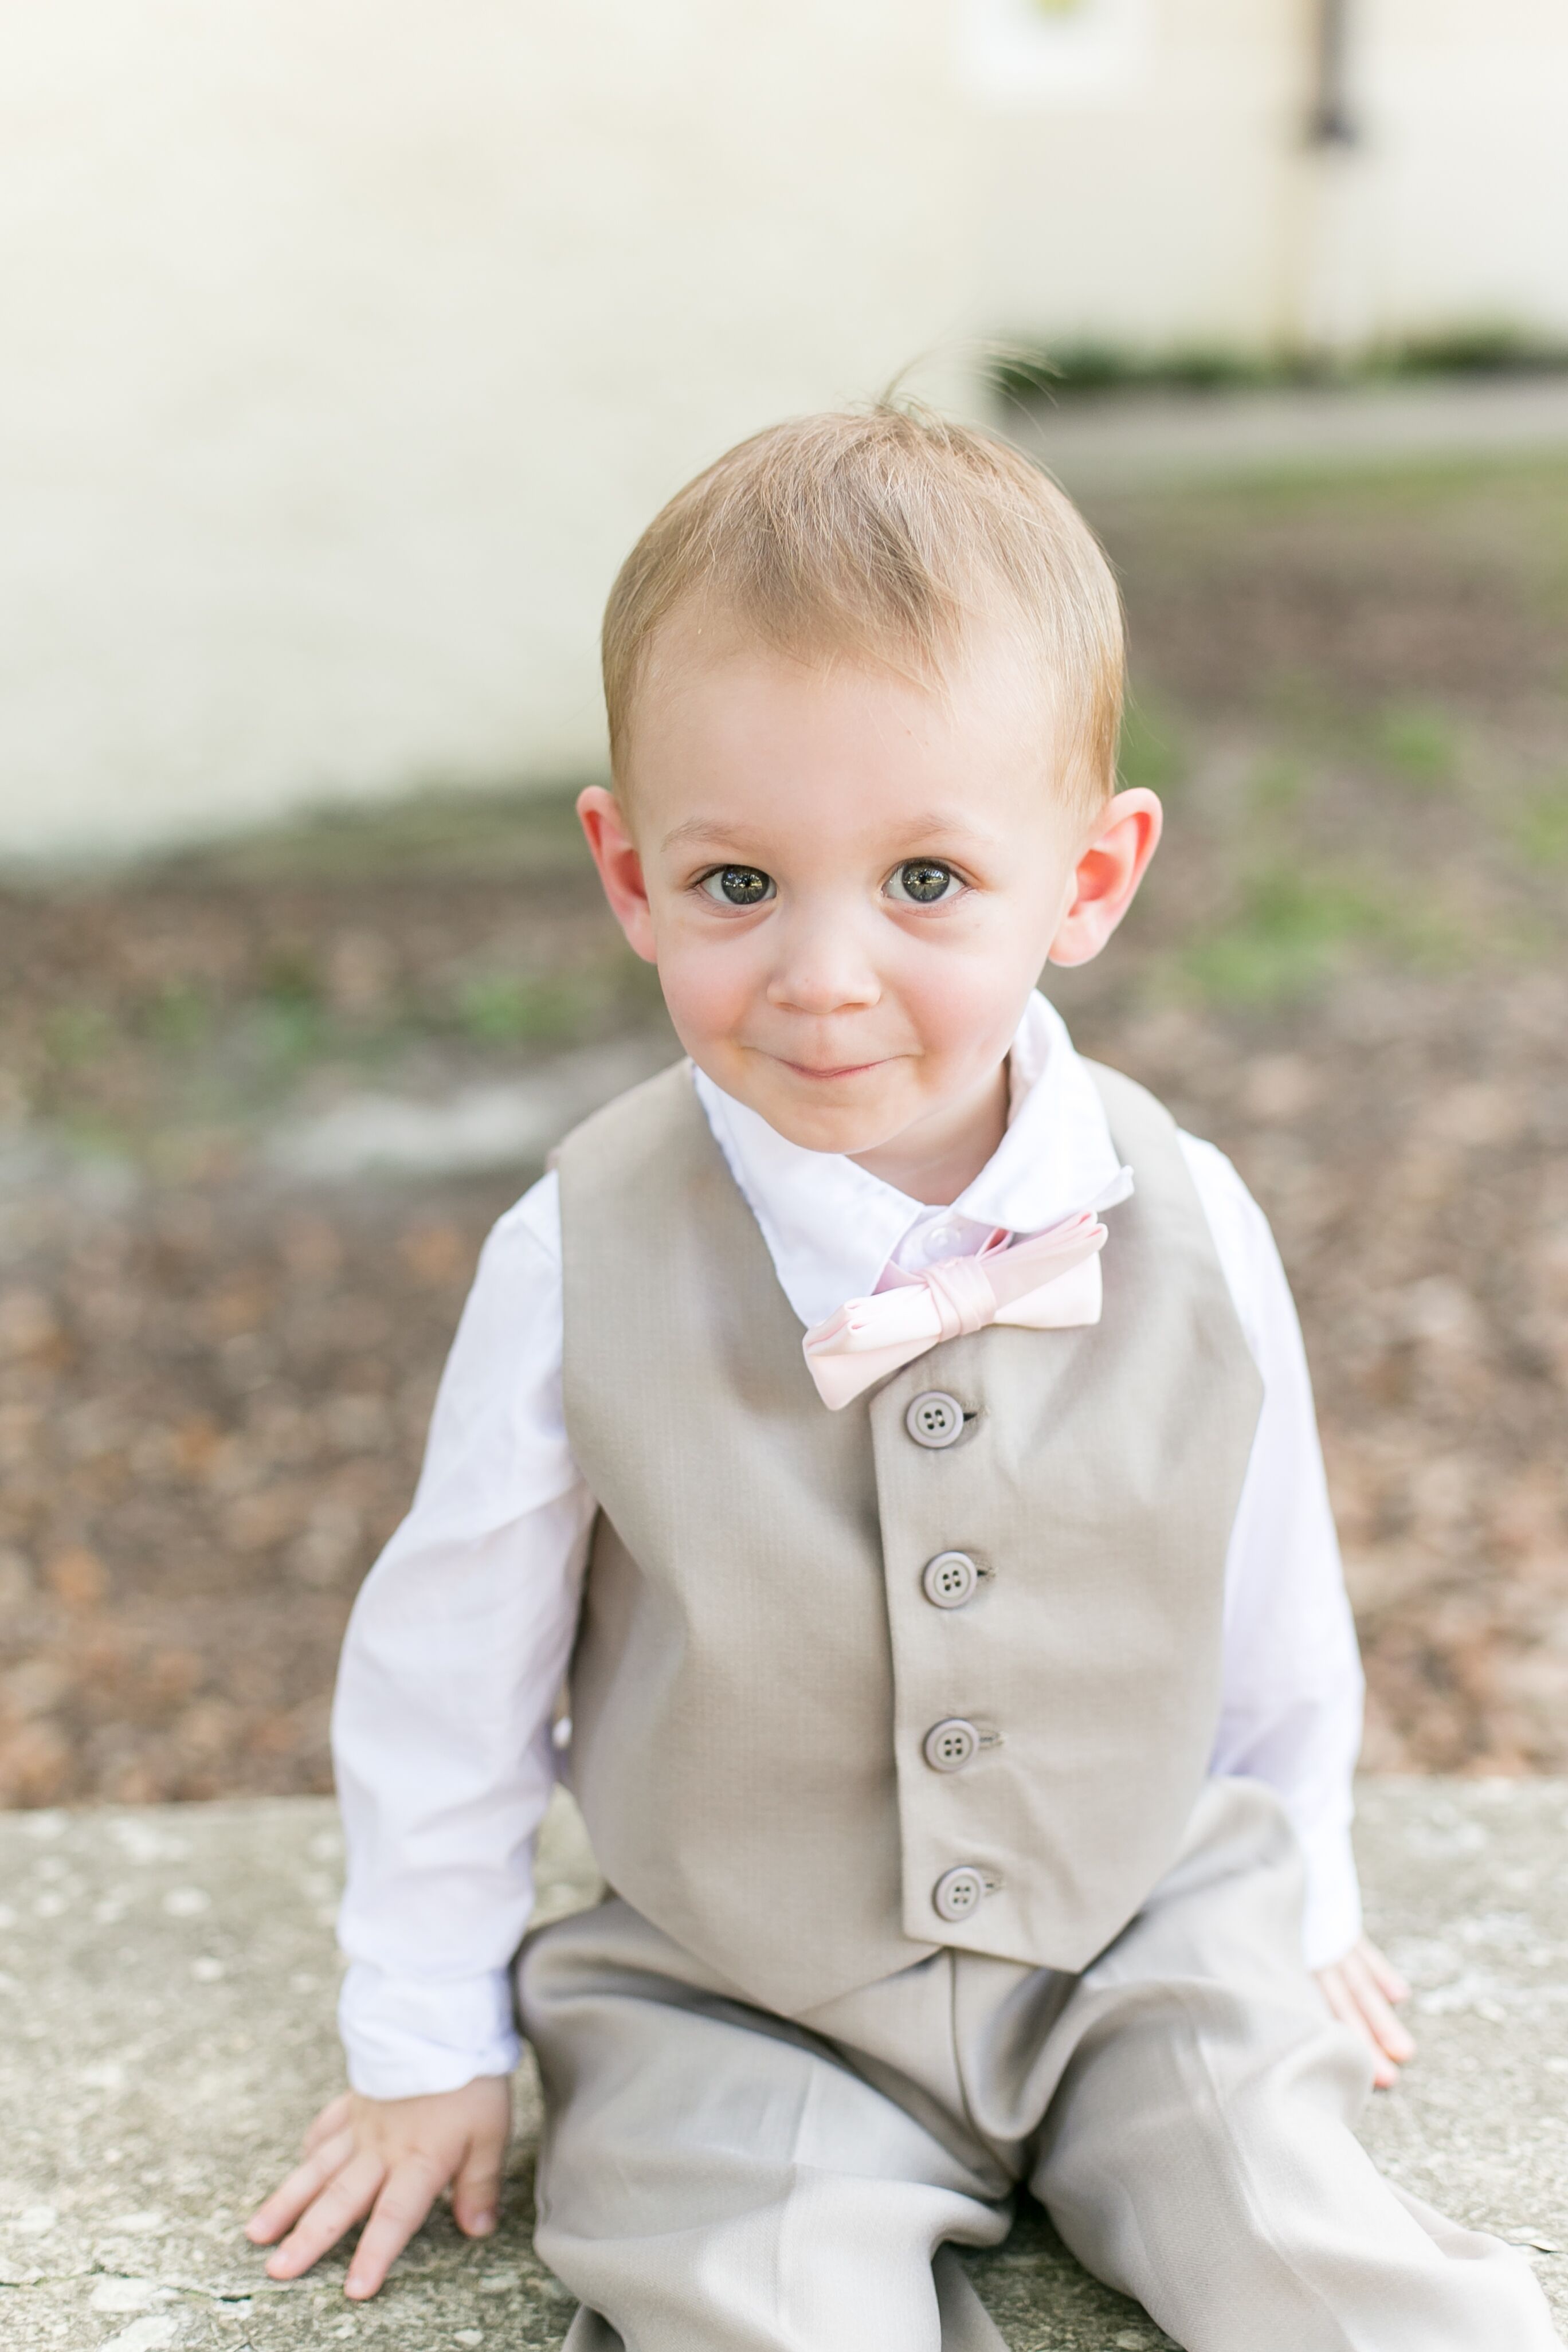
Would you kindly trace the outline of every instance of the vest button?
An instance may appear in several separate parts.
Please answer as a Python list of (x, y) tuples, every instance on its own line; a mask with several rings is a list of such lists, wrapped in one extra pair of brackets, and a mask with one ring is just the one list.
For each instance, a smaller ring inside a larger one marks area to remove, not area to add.
[(961, 1865), (951, 1869), (939, 1879), (933, 1890), (933, 1905), (939, 1916), (945, 1921), (954, 1923), (962, 1921), (973, 1914), (987, 1893), (985, 1882), (979, 1870), (968, 1865)]
[(911, 1439), (923, 1447), (936, 1451), (952, 1444), (963, 1431), (963, 1412), (958, 1402), (945, 1391), (924, 1391), (915, 1397), (905, 1413), (905, 1427)]
[(979, 1579), (979, 1572), (973, 1559), (962, 1551), (951, 1550), (937, 1555), (928, 1562), (922, 1573), (921, 1583), (925, 1597), (936, 1607), (946, 1610), (961, 1608), (973, 1596)]
[(963, 1718), (949, 1718), (936, 1724), (927, 1734), (922, 1744), (922, 1752), (929, 1766), (938, 1772), (950, 1773), (963, 1769), (973, 1758), (980, 1747), (980, 1736), (974, 1725)]

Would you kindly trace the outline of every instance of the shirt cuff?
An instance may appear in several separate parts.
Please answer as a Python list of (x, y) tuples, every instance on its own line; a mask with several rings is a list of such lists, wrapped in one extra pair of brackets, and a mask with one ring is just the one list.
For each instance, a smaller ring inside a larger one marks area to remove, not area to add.
[(339, 2021), (351, 2084), (357, 2093), (383, 2101), (457, 2090), (479, 2076), (510, 2074), (521, 2057), (509, 1969), (465, 1979), (439, 1981), (396, 1976), (364, 1962), (354, 1962), (345, 1973), (339, 1999)]
[(1306, 1868), (1306, 1895), (1303, 1922), (1304, 1958), (1309, 1970), (1318, 1970), (1341, 1961), (1361, 1936), (1363, 1921), (1358, 1875), (1348, 1825), (1335, 1824), (1301, 1842)]

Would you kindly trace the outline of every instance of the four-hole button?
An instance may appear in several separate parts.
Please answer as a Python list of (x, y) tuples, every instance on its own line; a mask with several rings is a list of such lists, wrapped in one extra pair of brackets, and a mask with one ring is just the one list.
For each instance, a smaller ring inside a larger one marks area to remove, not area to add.
[(961, 1608), (973, 1597), (979, 1580), (979, 1571), (971, 1556), (958, 1550), (948, 1550), (936, 1555), (926, 1565), (921, 1577), (922, 1590), (928, 1601), (939, 1609), (949, 1610)]
[(932, 1892), (933, 1905), (939, 1916), (948, 1923), (958, 1923), (972, 1916), (984, 1897), (987, 1888), (981, 1872), (973, 1866), (960, 1865), (949, 1870), (939, 1878)]
[(947, 1718), (935, 1725), (926, 1735), (921, 1747), (925, 1760), (931, 1769), (942, 1773), (957, 1772), (969, 1764), (981, 1747), (981, 1735), (973, 1724), (963, 1718)]
[(964, 1418), (961, 1404), (951, 1394), (938, 1390), (917, 1394), (905, 1413), (905, 1426), (912, 1440), (924, 1448), (938, 1450), (952, 1445), (963, 1433)]

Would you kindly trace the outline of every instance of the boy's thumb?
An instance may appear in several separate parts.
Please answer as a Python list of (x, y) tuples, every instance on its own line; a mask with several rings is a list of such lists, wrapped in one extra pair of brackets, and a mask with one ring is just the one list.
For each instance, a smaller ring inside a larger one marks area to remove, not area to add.
[(495, 2146), (471, 2146), (452, 2185), (452, 2210), (458, 2227), (468, 2237), (480, 2238), (492, 2234), (497, 2225), (500, 2176), (501, 2150)]

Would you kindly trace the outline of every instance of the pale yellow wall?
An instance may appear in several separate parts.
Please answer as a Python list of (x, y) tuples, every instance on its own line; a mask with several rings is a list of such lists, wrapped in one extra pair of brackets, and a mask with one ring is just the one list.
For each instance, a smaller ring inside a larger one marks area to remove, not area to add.
[(585, 768), (601, 756), (594, 632), (613, 568), (652, 509), (702, 459), (783, 412), (865, 392), (963, 323), (961, 189), (945, 0), (50, 0), (6, 11), (0, 37), (0, 852), (86, 848), (229, 826), (304, 799)]
[[(1310, 152), (1302, 136), (1314, 79), (1311, 0), (1142, 0), (1143, 31), (1123, 72), (1091, 89), (968, 102), (984, 212), (988, 295), (997, 328), (1039, 338), (1096, 336), (1149, 346), (1320, 341), (1352, 343), (1493, 320), (1562, 337), (1568, 325), (1568, 5), (1546, 0), (1350, 0), (1352, 99), (1364, 136), (1353, 153)], [(1131, 0), (1081, 0), (1086, 13)]]
[(1520, 319), (1568, 338), (1568, 0), (1379, 0), (1368, 5), (1364, 71), (1369, 136), (1367, 229), (1379, 258), (1388, 312), (1399, 326), (1417, 329), (1468, 316)]
[(998, 331), (1152, 343), (1250, 341), (1277, 329), (1287, 299), (1281, 250), (1290, 232), (1290, 120), (1300, 94), (1300, 0), (1147, 0), (1146, 30), (1123, 69), (1103, 86), (1011, 105), (970, 100), (977, 172), (983, 176), (984, 264), (991, 310)]
[[(1568, 0), (1353, 0), (1365, 146), (1324, 166), (1302, 151), (1310, 0), (1100, 0), (1121, 64), (1065, 95), (977, 89), (975, 41), (1006, 0), (40, 0), (0, 17), (0, 855), (113, 846), (231, 827), (309, 799), (584, 770), (601, 756), (593, 635), (607, 580), (642, 520), (689, 470), (740, 434), (789, 410), (869, 391), (911, 356), (973, 331), (1109, 335), (1146, 344), (1356, 339), (1495, 315), (1568, 334)], [(951, 359), (926, 382), (961, 383)]]

